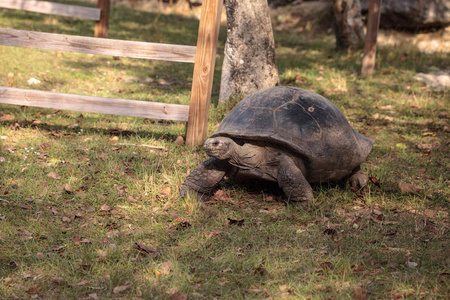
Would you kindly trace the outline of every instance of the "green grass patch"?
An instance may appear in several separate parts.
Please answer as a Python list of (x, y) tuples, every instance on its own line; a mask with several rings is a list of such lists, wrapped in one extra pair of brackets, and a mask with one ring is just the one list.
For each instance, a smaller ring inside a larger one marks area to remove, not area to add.
[[(450, 290), (449, 221), (449, 92), (434, 92), (412, 78), (418, 72), (450, 68), (448, 55), (422, 53), (411, 47), (378, 47), (376, 73), (369, 79), (360, 78), (361, 51), (338, 53), (334, 51), (334, 40), (326, 36), (303, 36), (286, 32), (275, 32), (281, 84), (309, 89), (325, 96), (338, 106), (357, 130), (375, 140), (375, 147), (363, 169), (381, 184), (371, 184), (357, 195), (342, 185), (326, 184), (314, 186), (314, 204), (308, 209), (287, 207), (277, 186), (252, 182), (226, 181), (210, 203), (199, 204), (192, 198), (180, 199), (178, 190), (186, 175), (206, 157), (203, 150), (174, 145), (176, 137), (185, 134), (185, 123), (4, 105), (0, 106), (0, 299), (37, 299), (168, 299), (176, 294), (190, 299), (279, 299), (283, 298), (380, 299), (446, 299)], [(188, 104), (193, 65), (107, 57), (0, 46), (0, 85), (71, 93)], [(113, 5), (110, 32), (110, 38), (195, 45), (198, 23), (196, 19), (175, 14), (165, 15)], [(0, 9), (0, 27), (92, 36), (94, 24), (88, 21)], [(222, 52), (218, 51), (210, 126), (211, 134), (228, 109), (214, 107), (218, 96)], [(399, 188), (400, 182), (422, 190), (409, 194)], [(27, 82), (31, 77), (40, 80), (40, 86), (30, 86)], [(221, 44), (223, 48), (225, 28), (221, 28)]]

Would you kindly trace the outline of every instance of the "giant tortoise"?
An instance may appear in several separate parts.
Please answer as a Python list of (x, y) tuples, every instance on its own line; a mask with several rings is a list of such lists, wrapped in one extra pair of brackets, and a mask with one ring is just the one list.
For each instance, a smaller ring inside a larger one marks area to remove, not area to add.
[(360, 170), (360, 164), (366, 160), (373, 146), (373, 140), (356, 132), (339, 109), (327, 99), (313, 92), (299, 88), (279, 86), (257, 92), (245, 98), (233, 108), (220, 124), (218, 129), (204, 144), (204, 148), (210, 157), (195, 168), (187, 177), (181, 188), (181, 197), (191, 193), (197, 194), (199, 199), (210, 194), (214, 187), (225, 177), (239, 175), (278, 182), (288, 201), (299, 203), (308, 202), (314, 198), (310, 183), (331, 182), (347, 179), (350, 185), (363, 187), (368, 181), (367, 175)]

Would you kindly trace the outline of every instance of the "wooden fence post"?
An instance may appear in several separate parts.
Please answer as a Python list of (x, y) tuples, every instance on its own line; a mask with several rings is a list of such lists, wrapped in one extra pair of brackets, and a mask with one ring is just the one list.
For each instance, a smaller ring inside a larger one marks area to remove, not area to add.
[(364, 47), (364, 56), (362, 62), (361, 76), (368, 76), (373, 72), (375, 64), (377, 38), (379, 26), (381, 11), (381, 6), (382, 0), (370, 0), (369, 3), (368, 19), (367, 30)]
[(197, 44), (197, 48), (194, 69), (189, 114), (186, 137), (186, 143), (191, 146), (197, 145), (203, 142), (206, 137), (207, 131), (208, 117), (215, 63), (217, 46), (220, 24), (222, 10), (223, 0), (204, 0), (202, 5)]
[(96, 37), (103, 38), (107, 38), (108, 36), (109, 21), (110, 9), (110, 0), (98, 0), (97, 5), (98, 8), (101, 9), (101, 15), (100, 20), (96, 22), (94, 36)]

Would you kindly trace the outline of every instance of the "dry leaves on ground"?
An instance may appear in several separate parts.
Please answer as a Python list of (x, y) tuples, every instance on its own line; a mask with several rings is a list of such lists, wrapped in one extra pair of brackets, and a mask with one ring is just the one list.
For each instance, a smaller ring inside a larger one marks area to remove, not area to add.
[(399, 186), (401, 193), (406, 194), (416, 194), (419, 192), (423, 190), (423, 188), (417, 185), (410, 183), (406, 183), (403, 182), (399, 183)]
[(55, 172), (51, 172), (47, 174), (47, 177), (52, 178), (50, 179), (58, 180), (62, 178), (63, 177)]
[(128, 282), (125, 283), (125, 285), (115, 287), (113, 290), (113, 293), (116, 294), (120, 293), (129, 289), (132, 285), (132, 283), (128, 281)]
[(157, 250), (153, 249), (154, 248), (149, 247), (142, 243), (137, 243), (137, 241), (134, 245), (134, 248), (139, 251), (144, 255), (149, 257), (153, 259), (157, 257), (158, 255), (158, 254)]

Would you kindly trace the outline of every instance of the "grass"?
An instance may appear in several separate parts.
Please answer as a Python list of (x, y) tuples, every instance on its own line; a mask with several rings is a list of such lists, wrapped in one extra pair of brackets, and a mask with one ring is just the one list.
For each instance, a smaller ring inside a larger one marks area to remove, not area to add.
[[(449, 69), (447, 54), (424, 54), (411, 47), (379, 47), (375, 74), (369, 79), (358, 77), (362, 52), (335, 53), (333, 39), (324, 35), (304, 35), (276, 31), (277, 57), (282, 84), (301, 87), (320, 93), (337, 104), (357, 130), (375, 140), (375, 146), (364, 168), (380, 185), (371, 184), (361, 193), (356, 194), (341, 185), (319, 185), (314, 187), (314, 205), (307, 209), (287, 207), (277, 186), (256, 182), (225, 182), (210, 203), (198, 204), (193, 198), (181, 199), (177, 192), (186, 175), (206, 157), (203, 150), (174, 145), (175, 137), (185, 134), (185, 124), (124, 117), (4, 105), (0, 105), (0, 299), (131, 299), (135, 298), (150, 299), (244, 299), (321, 298), (342, 299), (447, 299), (450, 291), (449, 218), (449, 93), (433, 91), (413, 79), (414, 74), (436, 68)], [(0, 85), (75, 93), (187, 104), (192, 70), (191, 65), (84, 55), (0, 46)], [(112, 10), (110, 37), (195, 45), (197, 21), (193, 18), (121, 8)], [(93, 35), (92, 22), (0, 9), (0, 26), (70, 34)], [(213, 106), (210, 119), (210, 133), (214, 131), (227, 110)], [(424, 189), (410, 194), (400, 190), (399, 183), (413, 184)], [(220, 73), (216, 71), (213, 92), (213, 105), (217, 101)], [(39, 86), (29, 86), (26, 81), (33, 77), (41, 81)], [(220, 49), (216, 67), (219, 72), (223, 55)], [(220, 47), (224, 47), (224, 31), (222, 27)], [(149, 85), (142, 81), (151, 78)], [(160, 84), (162, 79), (171, 84)]]

